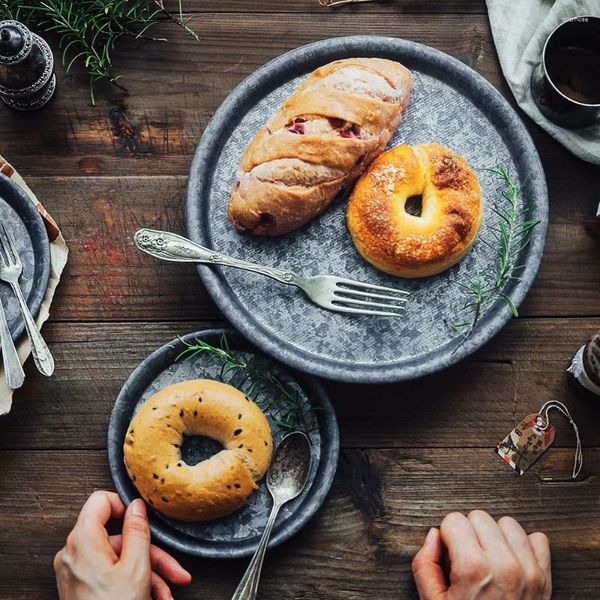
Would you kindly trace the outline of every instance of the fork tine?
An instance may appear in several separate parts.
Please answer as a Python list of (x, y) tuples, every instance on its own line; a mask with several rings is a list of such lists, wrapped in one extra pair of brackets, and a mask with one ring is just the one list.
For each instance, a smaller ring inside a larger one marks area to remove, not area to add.
[(387, 316), (391, 316), (395, 317), (404, 316), (399, 312), (389, 312), (372, 310), (368, 310), (356, 308), (352, 308), (333, 304), (329, 306), (332, 311), (354, 314), (368, 315)]
[(360, 306), (378, 308), (384, 308), (390, 310), (404, 310), (404, 306), (398, 306), (390, 304), (377, 302), (373, 302), (356, 299), (348, 298), (340, 298), (331, 302), (335, 305), (340, 305), (355, 304)]
[(367, 283), (355, 281), (355, 280), (343, 278), (337, 278), (336, 288), (341, 284), (354, 287), (364, 289), (370, 289), (388, 292), (405, 295), (410, 295), (410, 292), (393, 288)]
[(400, 296), (395, 296), (389, 295), (379, 294), (372, 292), (366, 292), (358, 290), (347, 288), (336, 288), (333, 293), (337, 296), (346, 298), (348, 296), (341, 296), (341, 294), (354, 295), (364, 297), (383, 299), (403, 303), (408, 301), (408, 298)]
[(4, 232), (10, 248), (12, 252), (14, 261), (16, 263), (18, 263), (20, 259), (16, 246), (14, 239), (10, 232), (6, 230), (6, 229), (3, 224), (3, 226)]
[(5, 266), (8, 266), (10, 262), (10, 258), (8, 255), (6, 239), (5, 237), (6, 231), (4, 224), (0, 221), (0, 259)]
[(0, 232), (0, 236), (2, 240), (3, 245), (5, 248), (10, 245), (10, 237), (8, 232), (4, 224), (5, 223), (0, 222), (0, 226), (2, 230), (2, 232)]

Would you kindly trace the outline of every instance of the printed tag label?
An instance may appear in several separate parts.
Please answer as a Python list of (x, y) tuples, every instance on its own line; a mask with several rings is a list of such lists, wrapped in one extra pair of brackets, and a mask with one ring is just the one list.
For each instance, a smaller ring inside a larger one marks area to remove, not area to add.
[(508, 435), (498, 446), (496, 451), (506, 463), (512, 467), (518, 475), (522, 475), (546, 450), (554, 442), (555, 428), (550, 424), (544, 429), (547, 421), (539, 414), (533, 414), (524, 418)]

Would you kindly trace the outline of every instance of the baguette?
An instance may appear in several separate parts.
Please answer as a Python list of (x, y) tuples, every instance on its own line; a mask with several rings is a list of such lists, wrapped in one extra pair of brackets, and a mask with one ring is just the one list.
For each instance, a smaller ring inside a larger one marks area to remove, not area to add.
[(383, 152), (394, 132), (409, 101), (412, 85), (412, 76), (404, 66), (391, 60), (374, 58), (356, 58), (335, 61), (317, 69), (303, 82), (257, 134), (244, 153), (234, 183), (228, 207), (229, 219), (239, 231), (265, 236), (278, 236), (296, 229), (323, 211), (342, 189), (348, 189), (376, 157)]

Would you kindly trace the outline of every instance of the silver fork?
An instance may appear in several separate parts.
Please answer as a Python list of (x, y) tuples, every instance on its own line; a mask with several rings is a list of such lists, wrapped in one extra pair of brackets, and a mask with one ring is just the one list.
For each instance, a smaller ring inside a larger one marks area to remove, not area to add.
[(24, 372), (21, 364), (8, 326), (4, 309), (0, 299), (0, 345), (2, 349), (3, 361), (6, 382), (9, 388), (14, 389), (18, 389), (23, 385), (24, 379)]
[(10, 284), (18, 300), (25, 324), (26, 330), (31, 342), (34, 361), (39, 371), (49, 377), (54, 371), (54, 360), (30, 312), (20, 287), (19, 280), (22, 273), (22, 263), (12, 237), (1, 222), (0, 224), (0, 279)]
[(134, 235), (134, 242), (139, 249), (159, 259), (176, 262), (191, 262), (235, 267), (268, 276), (282, 283), (299, 287), (318, 306), (332, 311), (353, 314), (392, 316), (401, 316), (409, 293), (405, 291), (334, 276), (302, 277), (291, 272), (259, 265), (224, 255), (199, 245), (183, 237), (173, 233), (148, 229), (141, 229)]

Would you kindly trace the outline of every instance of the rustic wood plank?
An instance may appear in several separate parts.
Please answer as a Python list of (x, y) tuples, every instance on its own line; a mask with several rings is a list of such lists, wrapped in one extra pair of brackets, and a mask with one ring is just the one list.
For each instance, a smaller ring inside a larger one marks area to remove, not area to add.
[[(131, 242), (134, 232), (141, 226), (184, 232), (183, 204), (185, 177), (91, 177), (29, 177), (28, 183), (60, 225), (70, 248), (70, 258), (52, 310), (53, 320), (169, 320), (216, 319), (221, 317), (202, 285), (193, 266), (165, 263), (140, 253)], [(570, 190), (572, 184), (553, 174), (551, 183), (550, 226), (544, 259), (539, 275), (521, 311), (523, 316), (599, 316), (600, 272), (597, 265), (599, 242), (592, 229), (587, 226), (598, 199), (592, 187), (582, 187), (582, 194), (574, 200)], [(596, 176), (588, 179), (590, 186), (597, 180), (600, 187), (600, 168)]]
[[(261, 588), (261, 599), (279, 600), (283, 597), (307, 600), (365, 599), (375, 597), (380, 600), (416, 599), (409, 563), (430, 526), (439, 525), (444, 515), (453, 510), (465, 512), (481, 507), (498, 518), (508, 513), (518, 518), (529, 531), (544, 530), (549, 536), (553, 550), (554, 597), (596, 600), (600, 585), (599, 546), (600, 508), (597, 501), (600, 490), (600, 449), (587, 449), (585, 469), (577, 483), (569, 480), (573, 452), (568, 449), (553, 449), (520, 479), (488, 450), (456, 449), (451, 452), (442, 449), (344, 450), (333, 490), (320, 513), (294, 540), (267, 557)], [(95, 488), (111, 489), (104, 451), (79, 451), (29, 452), (0, 452), (0, 598), (41, 600), (55, 597), (51, 560), (73, 525), (82, 502)], [(209, 561), (180, 557), (195, 578), (189, 589), (175, 591), (176, 598), (214, 600), (229, 598), (246, 566), (246, 561)]]
[(123, 75), (122, 83), (128, 88), (130, 95), (123, 97), (117, 89), (98, 86), (98, 107), (90, 107), (87, 78), (80, 73), (66, 79), (59, 66), (59, 92), (50, 106), (36, 114), (23, 115), (0, 110), (0, 137), (3, 141), (2, 151), (24, 175), (139, 174), (185, 174), (198, 139), (215, 110), (231, 90), (246, 76), (271, 59), (292, 48), (334, 35), (375, 34), (403, 37), (434, 46), (468, 63), (499, 86), (501, 80), (486, 15), (443, 16), (433, 19), (427, 15), (407, 15), (392, 20), (378, 15), (342, 13), (332, 15), (270, 15), (268, 31), (262, 14), (208, 14), (203, 16), (200, 43), (163, 24), (155, 32), (170, 37), (169, 45), (126, 41), (115, 56), (116, 72)]
[[(254, 0), (222, 0), (218, 5), (218, 12), (259, 12), (268, 14), (279, 13), (314, 13), (331, 17), (340, 11), (360, 14), (371, 13), (405, 14), (410, 13), (432, 13), (444, 15), (449, 14), (474, 13), (483, 14), (487, 12), (484, 0), (381, 0), (358, 6), (348, 6), (329, 9), (323, 7), (315, 0), (271, 0), (268, 4), (258, 3)], [(210, 0), (188, 0), (182, 3), (187, 14), (215, 12), (215, 3)], [(173, 11), (178, 11), (178, 0), (169, 0), (164, 4)], [(203, 14), (197, 18), (198, 23), (202, 23)]]
[[(29, 363), (26, 387), (16, 394), (14, 411), (0, 423), (0, 598), (55, 598), (51, 560), (73, 523), (82, 502), (94, 488), (111, 488), (104, 451), (107, 424), (114, 398), (132, 369), (151, 351), (178, 334), (224, 323), (191, 268), (159, 263), (139, 254), (130, 244), (130, 236), (140, 225), (183, 230), (182, 201), (185, 177), (197, 141), (214, 111), (234, 86), (263, 63), (289, 49), (327, 36), (373, 33), (406, 37), (447, 51), (483, 74), (513, 102), (501, 75), (482, 0), (399, 0), (354, 6), (336, 12), (319, 8), (314, 0), (273, 0), (268, 6), (249, 0), (221, 0), (218, 14), (208, 0), (186, 0), (202, 39), (199, 44), (166, 23), (156, 30), (170, 38), (170, 45), (146, 44), (124, 46), (115, 60), (131, 95), (99, 89), (99, 107), (89, 106), (86, 77), (79, 73), (67, 80), (59, 67), (59, 93), (51, 107), (36, 115), (22, 115), (0, 110), (2, 153), (12, 160), (63, 227), (72, 255), (45, 333), (57, 358), (57, 374), (50, 380), (42, 379)], [(498, 517), (508, 513), (520, 518), (528, 528), (548, 531), (554, 548), (555, 598), (598, 599), (600, 432), (597, 427), (597, 404), (573, 393), (563, 372), (574, 352), (599, 325), (598, 233), (589, 219), (597, 203), (600, 170), (576, 160), (537, 127), (526, 121), (543, 158), (551, 194), (551, 227), (544, 261), (537, 281), (521, 312), (528, 317), (566, 316), (587, 318), (526, 318), (513, 322), (479, 353), (456, 367), (419, 381), (389, 386), (366, 386), (326, 383), (338, 410), (344, 450), (333, 491), (322, 512), (295, 540), (270, 557), (266, 565), (260, 597), (309, 599), (416, 598), (409, 563), (429, 527), (438, 524), (447, 511), (483, 508)], [(581, 429), (586, 463), (579, 481), (570, 481), (574, 441), (568, 425), (560, 423), (556, 444), (523, 479), (515, 477), (490, 450), (521, 418), (552, 398), (566, 401)], [(247, 563), (202, 561), (182, 558), (195, 577), (194, 585), (176, 598), (229, 598)]]
[[(559, 399), (567, 403), (580, 427), (584, 446), (600, 446), (600, 430), (592, 424), (597, 420), (597, 404), (577, 395), (567, 383), (565, 370), (575, 352), (593, 332), (600, 329), (600, 319), (523, 319), (514, 321), (487, 346), (468, 360), (441, 373), (412, 382), (382, 386), (326, 383), (336, 407), (345, 447), (472, 447), (493, 448), (525, 416), (534, 412), (547, 400)], [(146, 355), (177, 336), (220, 324), (205, 321), (177, 323), (51, 324), (44, 331), (58, 363), (54, 378), (47, 380), (35, 373), (33, 366), (28, 364), (26, 385), (16, 395), (12, 413), (0, 420), (0, 449), (105, 448), (108, 421), (114, 400), (127, 377)], [(556, 444), (573, 446), (574, 438), (570, 427), (559, 418)]]
[(219, 318), (219, 313), (204, 289), (193, 265), (179, 265), (157, 260), (138, 251), (131, 240), (137, 228), (146, 227), (184, 232), (183, 205), (185, 178), (158, 177), (150, 178), (59, 178), (39, 180), (29, 179), (29, 183), (43, 198), (44, 205), (60, 225), (70, 249), (69, 260), (52, 311), (52, 318), (59, 320), (103, 320), (113, 318), (127, 320)]

